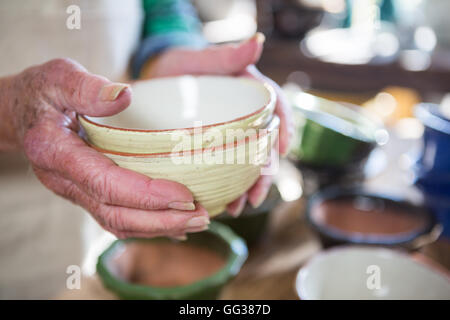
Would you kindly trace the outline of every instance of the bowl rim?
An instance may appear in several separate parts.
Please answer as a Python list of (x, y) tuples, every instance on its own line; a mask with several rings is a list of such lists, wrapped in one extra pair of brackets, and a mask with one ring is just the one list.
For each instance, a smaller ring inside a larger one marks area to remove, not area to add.
[[(351, 121), (336, 114), (323, 110), (320, 106), (315, 109), (306, 108), (298, 103), (295, 98), (291, 98), (291, 102), (293, 106), (293, 110), (302, 113), (306, 121), (310, 121), (324, 128), (349, 139), (368, 144), (380, 145), (380, 143), (376, 137), (376, 131), (387, 131), (379, 119), (370, 116), (367, 110), (354, 104), (346, 102), (340, 102), (327, 99), (305, 92), (298, 92), (298, 94), (311, 97), (311, 99), (315, 99), (321, 105), (326, 104), (332, 106), (340, 113), (353, 116), (356, 122)], [(354, 134), (354, 132), (349, 132), (349, 127), (356, 128), (365, 124), (370, 124), (373, 132), (373, 136), (367, 136), (364, 134)]]
[[(362, 186), (346, 187), (332, 186), (320, 190), (311, 196), (307, 203), (306, 210), (306, 218), (308, 222), (318, 233), (335, 241), (341, 242), (345, 244), (385, 246), (404, 246), (410, 244), (416, 239), (424, 235), (431, 233), (438, 223), (429, 208), (423, 204), (416, 204), (404, 198), (368, 190)], [(358, 196), (363, 196), (382, 200), (394, 204), (402, 206), (413, 207), (423, 216), (428, 220), (423, 227), (411, 231), (388, 235), (382, 235), (365, 237), (364, 233), (348, 232), (325, 224), (321, 224), (315, 221), (312, 215), (313, 208), (317, 205), (322, 203), (327, 200), (336, 199), (343, 197), (355, 197)]]
[(107, 259), (112, 255), (118, 247), (127, 243), (135, 241), (151, 242), (162, 238), (141, 239), (135, 238), (114, 241), (98, 258), (96, 269), (103, 283), (110, 289), (120, 296), (121, 295), (137, 296), (155, 299), (164, 299), (170, 296), (173, 300), (198, 293), (208, 288), (222, 285), (237, 274), (246, 260), (248, 255), (248, 250), (244, 240), (233, 232), (229, 227), (212, 220), (208, 230), (204, 231), (211, 234), (224, 241), (229, 249), (229, 253), (226, 259), (226, 264), (217, 272), (205, 278), (187, 285), (171, 287), (158, 287), (135, 284), (123, 280), (112, 274), (107, 265)]
[(308, 259), (303, 266), (300, 267), (295, 278), (295, 290), (298, 297), (302, 300), (311, 300), (303, 294), (301, 289), (303, 281), (312, 265), (315, 261), (329, 256), (338, 254), (343, 251), (372, 251), (379, 255), (394, 257), (407, 260), (418, 267), (443, 278), (450, 282), (450, 277), (436, 269), (412, 258), (407, 252), (385, 247), (378, 247), (359, 245), (350, 245), (341, 245), (319, 252)]
[(94, 145), (85, 139), (85, 141), (90, 147), (101, 153), (105, 154), (109, 154), (127, 157), (133, 157), (140, 158), (138, 157), (153, 158), (176, 157), (180, 157), (189, 156), (209, 151), (220, 150), (224, 151), (230, 148), (235, 148), (239, 146), (244, 143), (248, 143), (248, 142), (261, 139), (278, 129), (280, 124), (280, 120), (278, 116), (274, 115), (270, 121), (266, 128), (261, 129), (266, 129), (262, 134), (258, 134), (250, 136), (251, 137), (247, 136), (243, 139), (229, 143), (225, 143), (222, 145), (210, 147), (205, 147), (191, 150), (174, 152), (144, 153), (133, 153), (107, 150)]
[(421, 121), (424, 126), (445, 134), (450, 135), (450, 119), (445, 118), (439, 111), (438, 108), (439, 105), (434, 103), (418, 103), (414, 108), (414, 115)]
[[(246, 77), (218, 76), (220, 75), (189, 75), (195, 78), (204, 78), (209, 77), (233, 79), (237, 79), (252, 82), (260, 86), (261, 89), (265, 89), (269, 97), (268, 102), (253, 112), (231, 120), (205, 125), (200, 127), (202, 129), (206, 129), (218, 126), (226, 125), (235, 122), (242, 121), (262, 112), (276, 103), (276, 92), (272, 85), (270, 85), (268, 81), (262, 81)], [(95, 127), (117, 131), (135, 133), (167, 133), (183, 131), (193, 132), (195, 129), (199, 131), (199, 127), (192, 127), (170, 129), (137, 129), (117, 127), (98, 123), (90, 119), (95, 117), (87, 117), (89, 116), (78, 114), (78, 118), (83, 120)], [(175, 79), (187, 75), (183, 75), (179, 76), (171, 76), (151, 79), (139, 80), (133, 82), (132, 85), (144, 82), (150, 82), (155, 80), (168, 79)]]

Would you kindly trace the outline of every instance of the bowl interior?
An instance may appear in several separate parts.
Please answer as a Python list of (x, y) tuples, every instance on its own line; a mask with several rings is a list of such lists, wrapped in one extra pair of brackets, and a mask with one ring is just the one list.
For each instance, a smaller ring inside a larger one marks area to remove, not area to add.
[(132, 87), (133, 95), (132, 102), (128, 108), (116, 115), (108, 117), (85, 117), (93, 122), (99, 124), (117, 128), (145, 130), (158, 130), (177, 129), (211, 125), (235, 120), (252, 114), (269, 104), (272, 98), (272, 94), (266, 85), (251, 79), (220, 76), (188, 76), (183, 76), (140, 81), (136, 82)]
[(338, 242), (364, 244), (395, 245), (407, 243), (430, 231), (436, 223), (427, 208), (399, 199), (389, 198), (385, 196), (353, 189), (341, 189), (332, 187), (319, 192), (309, 200), (307, 213), (308, 219), (317, 230), (324, 236)]
[(391, 250), (379, 248), (367, 248), (353, 247), (335, 249), (318, 255), (314, 258), (304, 267), (300, 271), (297, 277), (296, 284), (297, 291), (301, 299), (450, 299), (450, 280), (445, 276), (413, 260), (408, 256)]
[[(198, 297), (212, 288), (222, 285), (237, 273), (247, 257), (247, 249), (242, 239), (237, 236), (226, 226), (213, 222), (208, 231), (190, 234), (188, 240), (183, 242), (175, 242), (166, 238), (117, 240), (98, 259), (97, 270), (105, 285), (120, 296), (124, 298), (173, 299), (185, 299)], [(194, 261), (190, 255), (196, 254), (202, 262), (206, 261), (208, 255), (215, 266), (201, 267), (205, 272), (193, 269), (199, 261)], [(173, 280), (168, 277), (164, 280), (163, 272), (169, 277), (171, 271)], [(172, 260), (177, 258), (179, 264), (174, 265)], [(148, 256), (149, 248), (152, 253), (150, 260)], [(173, 250), (174, 246), (180, 246), (179, 250)], [(173, 263), (164, 266), (164, 261)], [(192, 273), (187, 277), (181, 274)], [(158, 251), (153, 249), (160, 245)], [(171, 244), (173, 249), (167, 250)], [(159, 275), (151, 274), (159, 271)], [(204, 253), (199, 255), (200, 250)], [(201, 276), (202, 272), (206, 276)]]

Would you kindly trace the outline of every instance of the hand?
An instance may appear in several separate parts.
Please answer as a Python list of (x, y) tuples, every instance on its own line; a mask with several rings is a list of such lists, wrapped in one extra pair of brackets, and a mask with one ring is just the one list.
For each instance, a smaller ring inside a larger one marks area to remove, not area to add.
[(42, 65), (30, 68), (19, 74), (8, 78), (0, 79), (0, 123), (0, 144), (22, 148), (27, 156), (36, 175), (43, 184), (56, 193), (80, 205), (90, 212), (103, 228), (121, 238), (130, 237), (141, 237), (170, 236), (183, 239), (185, 233), (204, 230), (209, 222), (208, 214), (199, 204), (195, 206), (192, 194), (185, 186), (171, 181), (155, 179), (116, 166), (112, 161), (88, 146), (78, 135), (77, 113), (93, 116), (108, 116), (119, 112), (129, 105), (131, 98), (131, 91), (127, 85), (111, 82), (105, 78), (88, 73), (83, 67), (69, 60), (57, 59)]
[[(248, 76), (270, 84), (275, 90), (277, 94), (277, 102), (275, 112), (280, 118), (279, 139), (279, 151), (282, 156), (287, 154), (292, 133), (293, 128), (290, 115), (290, 108), (281, 89), (275, 82), (261, 74), (254, 65), (259, 59), (263, 49), (264, 36), (258, 33), (248, 40), (239, 44), (232, 44), (212, 46), (202, 50), (194, 50), (183, 48), (170, 49), (148, 63), (142, 72), (142, 77), (146, 78), (178, 75), (187, 74), (208, 74)], [(247, 193), (228, 205), (228, 212), (234, 216), (239, 215), (248, 200), (253, 207), (257, 207), (263, 202), (266, 197), (272, 182), (272, 177), (267, 175), (260, 177)]]

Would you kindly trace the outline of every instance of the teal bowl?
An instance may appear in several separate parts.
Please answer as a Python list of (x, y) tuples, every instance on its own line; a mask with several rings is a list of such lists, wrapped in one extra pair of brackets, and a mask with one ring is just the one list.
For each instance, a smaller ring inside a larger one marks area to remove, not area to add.
[(277, 205), (282, 201), (280, 194), (276, 185), (272, 185), (267, 197), (265, 201), (257, 208), (253, 208), (251, 205), (247, 204), (239, 217), (234, 218), (226, 212), (214, 219), (228, 226), (237, 234), (245, 240), (248, 246), (253, 246), (260, 240), (267, 228), (270, 216), (270, 214)]
[(155, 287), (131, 283), (120, 277), (114, 271), (114, 259), (118, 254), (126, 250), (126, 244), (137, 241), (144, 242), (171, 242), (172, 240), (166, 238), (117, 240), (107, 249), (100, 256), (97, 263), (97, 272), (105, 287), (122, 299), (147, 300), (186, 300), (209, 299), (216, 299), (219, 295), (224, 285), (228, 282), (239, 272), (241, 267), (247, 258), (248, 252), (245, 242), (228, 227), (216, 222), (212, 222), (209, 229), (203, 232), (190, 234), (188, 240), (181, 243), (189, 244), (210, 249), (222, 255), (225, 260), (225, 265), (218, 271), (210, 276), (190, 284), (186, 285), (171, 287)]
[(379, 144), (386, 143), (388, 138), (387, 132), (378, 121), (369, 116), (360, 108), (350, 106), (323, 99), (303, 92), (289, 93), (290, 100), (293, 106), (295, 126), (296, 130), (290, 156), (294, 160), (307, 167), (318, 168), (343, 169), (357, 166), (361, 167), (368, 157), (371, 151)]

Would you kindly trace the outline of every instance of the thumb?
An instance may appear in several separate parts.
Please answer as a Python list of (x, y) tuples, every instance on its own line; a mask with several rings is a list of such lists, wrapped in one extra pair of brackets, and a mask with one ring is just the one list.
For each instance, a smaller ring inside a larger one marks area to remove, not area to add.
[(41, 75), (39, 83), (40, 88), (54, 104), (58, 108), (63, 112), (68, 109), (72, 110), (78, 113), (90, 116), (105, 116), (112, 115), (121, 111), (127, 107), (131, 101), (131, 90), (127, 84), (119, 83), (113, 83), (104, 77), (89, 73), (84, 67), (72, 60), (68, 59), (56, 59), (48, 62), (41, 66), (36, 67)]
[(170, 75), (189, 74), (221, 74), (225, 75), (238, 73), (244, 70), (248, 65), (255, 64), (259, 59), (261, 55), (265, 38), (263, 34), (258, 32), (251, 38), (238, 44), (232, 44), (212, 46), (200, 51), (190, 50), (172, 50), (176, 63), (172, 63), (167, 65), (171, 70), (166, 70), (165, 74), (170, 73)]

